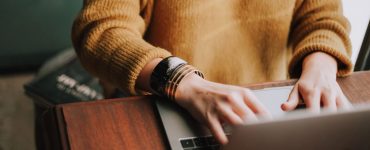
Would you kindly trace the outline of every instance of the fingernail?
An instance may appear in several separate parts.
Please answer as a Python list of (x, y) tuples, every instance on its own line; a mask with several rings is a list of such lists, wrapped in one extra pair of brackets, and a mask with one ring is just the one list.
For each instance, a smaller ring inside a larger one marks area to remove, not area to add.
[(286, 109), (286, 105), (285, 107), (286, 103), (284, 103), (281, 105), (281, 109), (284, 110)]

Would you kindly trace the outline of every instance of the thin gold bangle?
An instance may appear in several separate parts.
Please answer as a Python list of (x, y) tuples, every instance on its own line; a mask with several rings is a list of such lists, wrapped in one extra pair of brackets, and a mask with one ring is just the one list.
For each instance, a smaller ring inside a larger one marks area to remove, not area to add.
[(169, 95), (171, 100), (175, 100), (175, 96), (177, 88), (182, 79), (186, 76), (193, 72), (194, 72), (195, 69), (192, 67), (188, 65), (187, 64), (187, 69), (180, 73), (180, 77), (179, 75), (178, 79), (174, 80), (176, 81), (171, 84), (173, 84), (170, 89), (171, 89), (171, 93), (168, 93), (171, 95)]
[(169, 93), (171, 93), (171, 86), (181, 73), (183, 70), (187, 68), (185, 64), (184, 66), (182, 66), (176, 69), (170, 77), (166, 85), (165, 86), (165, 95), (169, 98), (170, 98)]

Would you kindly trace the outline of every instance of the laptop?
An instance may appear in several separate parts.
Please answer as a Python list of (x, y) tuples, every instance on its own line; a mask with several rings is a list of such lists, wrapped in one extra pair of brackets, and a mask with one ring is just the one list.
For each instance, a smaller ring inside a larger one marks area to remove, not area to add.
[(171, 149), (176, 150), (211, 149), (261, 149), (338, 149), (370, 149), (370, 106), (362, 109), (354, 109), (353, 111), (334, 113), (331, 112), (318, 114), (310, 114), (304, 111), (285, 112), (281, 110), (280, 105), (286, 101), (293, 87), (291, 86), (268, 88), (252, 91), (259, 99), (270, 111), (274, 119), (261, 121), (240, 126), (234, 128), (230, 126), (224, 126), (224, 130), (229, 139), (229, 144), (224, 147), (220, 146), (207, 128), (207, 127), (194, 120), (187, 111), (172, 102), (165, 100), (157, 100), (156, 105)]
[(229, 139), (230, 142), (222, 149), (229, 150), (247, 149), (254, 150), (268, 150), (272, 149), (276, 150), (280, 149), (289, 150), (370, 150), (370, 104), (358, 105), (352, 110), (342, 110), (335, 112), (324, 110), (320, 113), (310, 113), (305, 110), (300, 110), (291, 113), (287, 113), (285, 116), (274, 119), (252, 123), (242, 126), (235, 127), (232, 134)]

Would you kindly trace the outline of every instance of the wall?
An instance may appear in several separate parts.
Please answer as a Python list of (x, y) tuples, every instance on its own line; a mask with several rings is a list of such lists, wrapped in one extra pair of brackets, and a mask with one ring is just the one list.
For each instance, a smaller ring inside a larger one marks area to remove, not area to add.
[(352, 57), (351, 59), (354, 64), (355, 62), (358, 54), (365, 34), (368, 23), (370, 19), (370, 0), (342, 0), (343, 4), (344, 11), (344, 15), (348, 18), (352, 26), (350, 36), (352, 44), (352, 48), (353, 52)]

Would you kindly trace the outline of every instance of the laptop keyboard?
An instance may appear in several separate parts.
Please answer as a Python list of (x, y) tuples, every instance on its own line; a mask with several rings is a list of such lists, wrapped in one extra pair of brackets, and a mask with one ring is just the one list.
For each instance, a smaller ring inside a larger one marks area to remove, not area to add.
[(180, 142), (182, 146), (183, 150), (218, 150), (220, 149), (220, 145), (216, 140), (215, 138), (211, 136), (206, 136), (208, 137), (198, 137), (188, 138), (180, 139)]

